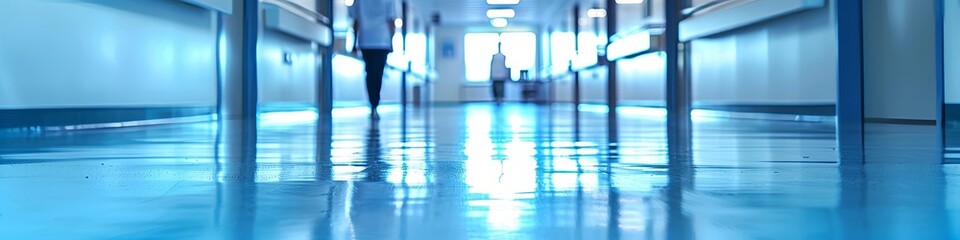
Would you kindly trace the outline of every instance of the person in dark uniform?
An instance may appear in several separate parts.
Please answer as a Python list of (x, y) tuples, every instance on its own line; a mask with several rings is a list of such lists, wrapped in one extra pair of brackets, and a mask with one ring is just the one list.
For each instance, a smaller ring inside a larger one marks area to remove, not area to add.
[(492, 56), (490, 77), (491, 77), (493, 97), (497, 104), (502, 104), (504, 100), (506, 82), (510, 79), (510, 69), (506, 65), (506, 56), (502, 52), (502, 43), (498, 45), (498, 52)]

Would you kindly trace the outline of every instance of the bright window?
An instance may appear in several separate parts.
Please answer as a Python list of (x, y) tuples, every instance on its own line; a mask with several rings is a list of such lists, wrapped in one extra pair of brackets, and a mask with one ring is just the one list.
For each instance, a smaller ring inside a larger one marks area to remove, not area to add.
[(569, 32), (556, 32), (551, 35), (551, 51), (552, 57), (551, 61), (552, 69), (551, 73), (558, 74), (566, 72), (569, 68), (571, 62), (574, 58), (576, 54), (576, 50), (574, 34)]
[(573, 59), (573, 67), (578, 69), (579, 68), (589, 67), (598, 63), (598, 42), (600, 41), (596, 35), (592, 33), (581, 33), (577, 35), (579, 47), (578, 45), (578, 51), (575, 59)]
[(492, 59), (492, 55), (497, 52), (497, 44), (499, 41), (499, 34), (495, 33), (469, 33), (465, 35), (464, 45), (465, 71), (467, 81), (472, 82), (480, 82), (489, 81), (490, 75), (490, 64)]
[(511, 68), (511, 77), (515, 80), (519, 79), (521, 70), (528, 70), (532, 75), (536, 62), (537, 47), (536, 44), (536, 35), (531, 32), (511, 32), (509, 33), (469, 33), (465, 35), (464, 46), (464, 56), (466, 70), (465, 72), (467, 81), (472, 82), (485, 82), (490, 80), (490, 67), (492, 56), (497, 53), (498, 44), (502, 42), (502, 50), (507, 59), (507, 67)]

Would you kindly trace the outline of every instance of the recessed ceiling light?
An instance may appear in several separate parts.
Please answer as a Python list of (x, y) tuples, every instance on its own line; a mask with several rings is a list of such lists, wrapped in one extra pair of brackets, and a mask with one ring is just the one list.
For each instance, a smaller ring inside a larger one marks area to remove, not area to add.
[(605, 9), (589, 9), (587, 12), (587, 16), (591, 18), (605, 18), (607, 13)]
[(496, 5), (506, 5), (511, 4), (509, 5), (518, 4), (520, 0), (487, 0), (487, 4)]
[(490, 20), (491, 25), (498, 28), (502, 28), (507, 26), (509, 22), (508, 21), (507, 19), (503, 18), (495, 18)]
[(616, 0), (616, 3), (619, 4), (639, 4), (644, 2), (644, 0)]
[(348, 7), (350, 7), (354, 5), (355, 1), (356, 0), (344, 0), (345, 5)]
[(511, 18), (515, 17), (516, 13), (513, 9), (489, 9), (486, 14), (488, 18)]

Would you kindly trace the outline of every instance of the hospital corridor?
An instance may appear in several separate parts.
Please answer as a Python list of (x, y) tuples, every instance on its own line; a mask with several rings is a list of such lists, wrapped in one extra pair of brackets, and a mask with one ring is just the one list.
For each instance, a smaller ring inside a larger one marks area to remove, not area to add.
[(320, 239), (343, 240), (570, 239), (960, 239), (960, 27), (960, 1), (951, 0), (0, 0), (0, 239)]

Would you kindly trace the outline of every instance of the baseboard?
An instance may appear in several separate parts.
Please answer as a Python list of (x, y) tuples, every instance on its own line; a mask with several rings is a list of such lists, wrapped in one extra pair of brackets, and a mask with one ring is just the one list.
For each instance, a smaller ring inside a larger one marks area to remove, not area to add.
[[(836, 106), (829, 104), (782, 104), (774, 105), (752, 104), (694, 104), (693, 109), (716, 111), (721, 112), (739, 113), (760, 114), (773, 114), (784, 115), (807, 116), (832, 117), (836, 115)], [(618, 106), (625, 107), (640, 107), (663, 108), (663, 101), (624, 101)], [(441, 102), (447, 105), (453, 105), (463, 103), (467, 103), (490, 102), (488, 101), (466, 101), (452, 102)], [(580, 104), (606, 105), (606, 102), (592, 101), (584, 101)], [(556, 101), (551, 104), (572, 104), (572, 101)], [(960, 105), (957, 105), (956, 112), (958, 115), (956, 119), (960, 119)]]
[(126, 123), (128, 127), (138, 121), (145, 121), (146, 125), (167, 123), (163, 121), (157, 121), (163, 119), (178, 119), (177, 121), (193, 119), (199, 116), (211, 116), (216, 113), (216, 108), (212, 106), (201, 106), (199, 107), (126, 107), (104, 108), (61, 108), (39, 109), (10, 109), (0, 110), (0, 129), (38, 128), (61, 128), (73, 126), (97, 126), (97, 125)]
[(929, 126), (937, 126), (937, 120), (915, 119), (909, 119), (887, 118), (864, 118), (864, 123), (887, 124), (906, 125)]
[(778, 114), (800, 115), (807, 116), (836, 116), (836, 105), (822, 105), (818, 104), (814, 105), (802, 104), (762, 105), (764, 104), (696, 104), (692, 107), (695, 109), (710, 110), (730, 112), (755, 113)]

